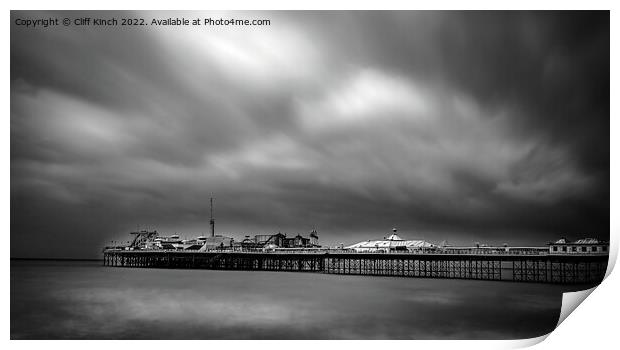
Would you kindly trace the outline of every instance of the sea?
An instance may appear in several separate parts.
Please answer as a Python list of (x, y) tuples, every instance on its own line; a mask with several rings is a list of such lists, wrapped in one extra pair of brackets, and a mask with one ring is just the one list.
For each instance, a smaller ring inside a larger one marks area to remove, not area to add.
[(465, 280), (331, 275), (315, 273), (164, 269), (104, 267), (101, 261), (46, 261), (12, 260), (10, 274), (10, 339), (519, 339), (537, 337), (551, 332), (556, 326), (560, 312), (563, 292), (585, 289), (592, 286), (568, 286), (545, 284)]

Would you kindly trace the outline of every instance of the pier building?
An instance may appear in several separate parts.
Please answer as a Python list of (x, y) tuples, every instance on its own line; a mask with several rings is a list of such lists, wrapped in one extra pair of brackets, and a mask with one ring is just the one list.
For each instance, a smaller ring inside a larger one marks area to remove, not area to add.
[(421, 240), (405, 240), (396, 234), (397, 230), (393, 228), (393, 231), (390, 235), (379, 240), (368, 240), (344, 247), (344, 249), (351, 250), (361, 253), (376, 252), (383, 252), (387, 253), (394, 252), (426, 252), (436, 250), (437, 246), (434, 244)]
[(549, 244), (549, 253), (557, 255), (566, 254), (597, 254), (604, 255), (608, 254), (609, 248), (609, 242), (603, 241), (593, 238), (585, 238), (570, 242), (566, 238), (562, 238)]

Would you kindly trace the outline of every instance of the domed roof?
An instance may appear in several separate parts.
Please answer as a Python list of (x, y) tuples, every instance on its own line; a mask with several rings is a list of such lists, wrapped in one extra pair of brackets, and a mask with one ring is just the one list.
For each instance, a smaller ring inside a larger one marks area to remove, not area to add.
[(386, 240), (393, 241), (403, 241), (403, 239), (399, 237), (396, 233), (394, 233), (392, 234), (386, 238)]

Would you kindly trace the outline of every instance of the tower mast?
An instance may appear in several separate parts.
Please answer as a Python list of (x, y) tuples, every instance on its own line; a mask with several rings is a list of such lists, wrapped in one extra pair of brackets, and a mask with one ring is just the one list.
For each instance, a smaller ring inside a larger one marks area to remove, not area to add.
[(213, 237), (215, 236), (214, 231), (215, 222), (213, 216), (213, 199), (211, 196), (210, 201), (210, 223), (211, 233), (211, 237)]

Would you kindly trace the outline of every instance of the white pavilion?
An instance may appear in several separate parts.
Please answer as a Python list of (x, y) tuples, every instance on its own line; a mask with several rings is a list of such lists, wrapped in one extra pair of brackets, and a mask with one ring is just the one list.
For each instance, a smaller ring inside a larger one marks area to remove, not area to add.
[(415, 252), (424, 251), (430, 249), (436, 249), (436, 245), (423, 240), (405, 240), (396, 234), (396, 229), (393, 229), (393, 232), (387, 237), (381, 240), (370, 240), (364, 241), (345, 247), (345, 249), (352, 249), (358, 252)]

